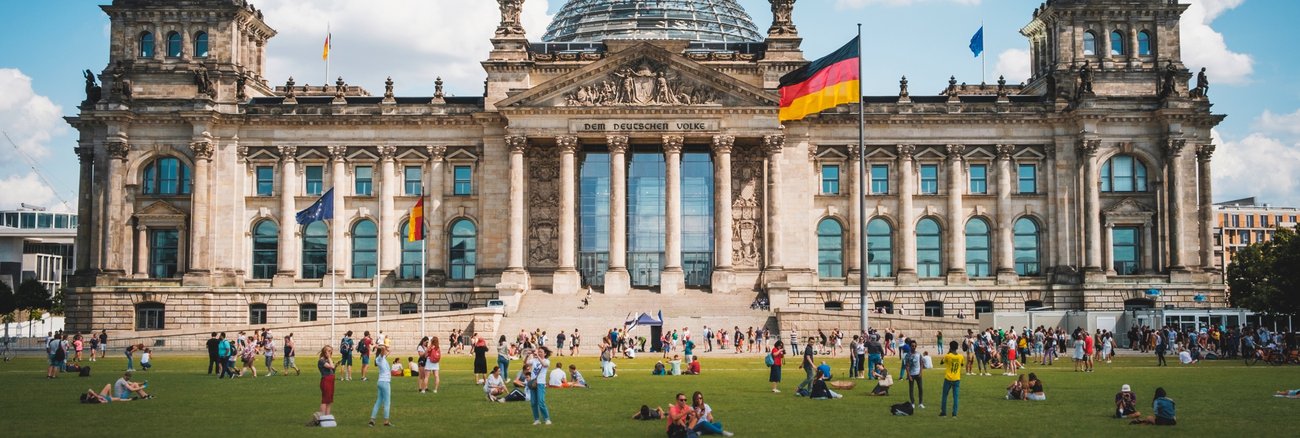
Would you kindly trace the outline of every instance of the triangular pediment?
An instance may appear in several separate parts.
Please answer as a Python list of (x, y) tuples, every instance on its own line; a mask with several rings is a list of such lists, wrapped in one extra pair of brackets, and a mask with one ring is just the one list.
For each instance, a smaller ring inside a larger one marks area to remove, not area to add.
[(926, 148), (919, 152), (914, 155), (917, 160), (943, 160), (947, 158), (947, 155), (936, 148), (930, 147), (932, 148)]
[(1154, 212), (1151, 208), (1139, 202), (1133, 198), (1124, 198), (1105, 209), (1104, 213), (1109, 215), (1113, 214), (1117, 215), (1148, 214)]
[(304, 151), (300, 153), (295, 157), (299, 160), (306, 161), (329, 161), (329, 156), (325, 154), (320, 150), (316, 148), (299, 148)]
[(989, 161), (997, 157), (986, 149), (981, 147), (976, 148), (973, 148), (963, 156), (964, 159), (978, 161)]
[(868, 160), (893, 160), (897, 158), (897, 155), (890, 151), (889, 148), (883, 147), (879, 147), (870, 150), (865, 157)]
[(532, 87), (528, 90), (505, 99), (497, 104), (497, 108), (560, 107), (595, 108), (600, 107), (664, 107), (679, 106), (702, 107), (778, 107), (778, 102), (774, 93), (743, 82), (690, 59), (647, 42), (643, 42), (581, 68)]
[(148, 222), (163, 221), (172, 220), (170, 221), (183, 220), (187, 213), (164, 201), (156, 201), (135, 212), (134, 216), (143, 221)]

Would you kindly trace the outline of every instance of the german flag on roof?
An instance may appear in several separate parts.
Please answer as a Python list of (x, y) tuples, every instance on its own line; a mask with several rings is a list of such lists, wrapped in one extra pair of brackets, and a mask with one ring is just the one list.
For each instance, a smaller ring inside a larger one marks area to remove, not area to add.
[(859, 36), (834, 52), (780, 78), (780, 108), (779, 121), (798, 120), (842, 104), (855, 103), (861, 100), (860, 85), (860, 67), (859, 63), (860, 49)]

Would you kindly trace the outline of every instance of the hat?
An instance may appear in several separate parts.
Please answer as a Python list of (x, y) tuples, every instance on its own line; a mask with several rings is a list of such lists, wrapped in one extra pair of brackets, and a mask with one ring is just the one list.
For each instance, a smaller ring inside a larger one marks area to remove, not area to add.
[(1128, 384), (1124, 384), (1123, 386), (1122, 384), (1121, 391), (1124, 392), (1131, 392), (1131, 389), (1129, 385)]

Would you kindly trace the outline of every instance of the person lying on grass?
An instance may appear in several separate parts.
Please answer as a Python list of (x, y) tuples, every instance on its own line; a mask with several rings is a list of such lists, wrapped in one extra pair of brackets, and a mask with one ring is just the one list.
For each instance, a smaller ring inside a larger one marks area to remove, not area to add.
[(1293, 390), (1277, 391), (1274, 396), (1281, 398), (1300, 399), (1300, 389)]
[(632, 419), (646, 421), (664, 419), (664, 412), (662, 407), (655, 407), (653, 410), (646, 405), (642, 405), (638, 412), (632, 416)]
[(117, 401), (122, 402), (131, 401), (131, 398), (115, 399), (112, 395), (112, 390), (113, 384), (106, 384), (102, 390), (97, 393), (91, 389), (87, 389), (87, 391), (80, 396), (80, 402), (84, 404), (102, 404)]

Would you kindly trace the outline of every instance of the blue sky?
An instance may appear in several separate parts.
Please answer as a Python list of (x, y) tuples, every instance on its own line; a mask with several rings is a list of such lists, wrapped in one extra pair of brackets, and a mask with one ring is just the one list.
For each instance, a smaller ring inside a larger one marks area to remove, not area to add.
[[(1216, 201), (1255, 195), (1276, 205), (1300, 206), (1300, 179), (1292, 175), (1300, 166), (1300, 61), (1289, 46), (1296, 38), (1278, 38), (1291, 32), (1291, 20), (1300, 15), (1300, 2), (1269, 0), (1181, 0), (1192, 5), (1182, 22), (1184, 60), (1190, 68), (1208, 67), (1215, 112), (1230, 116), (1218, 129), (1214, 171)], [(328, 22), (335, 38), (330, 73), (374, 91), (382, 90), (384, 77), (393, 76), (398, 94), (431, 95), (435, 76), (443, 76), (450, 94), (479, 94), (484, 73), (478, 63), (490, 49), (487, 40), (498, 19), (496, 2), (488, 0), (255, 0), (279, 35), (269, 42), (267, 76), (277, 85), (292, 75), (301, 83), (320, 84), (326, 77), (319, 53)], [(51, 206), (74, 201), (77, 183), (76, 134), (60, 117), (75, 114), (83, 93), (82, 69), (103, 70), (107, 61), (107, 19), (97, 6), (110, 0), (59, 0), (6, 4), (6, 26), (0, 29), (0, 128), (23, 150), (21, 155), (0, 136), (0, 191), (0, 208), (11, 208), (22, 202)], [(864, 24), (865, 94), (896, 94), (898, 77), (907, 74), (913, 94), (937, 94), (951, 74), (961, 82), (980, 83), (981, 63), (966, 49), (969, 38), (984, 23), (989, 83), (1004, 73), (1012, 84), (1024, 80), (1028, 72), (1026, 44), (1018, 32), (1040, 2), (1021, 0), (798, 0), (794, 16), (809, 59), (829, 52), (854, 35), (856, 22)], [(563, 0), (525, 0), (525, 25), (531, 39), (538, 40)], [(767, 0), (739, 0), (762, 32), (771, 21)], [(32, 157), (42, 181), (24, 155)]]

